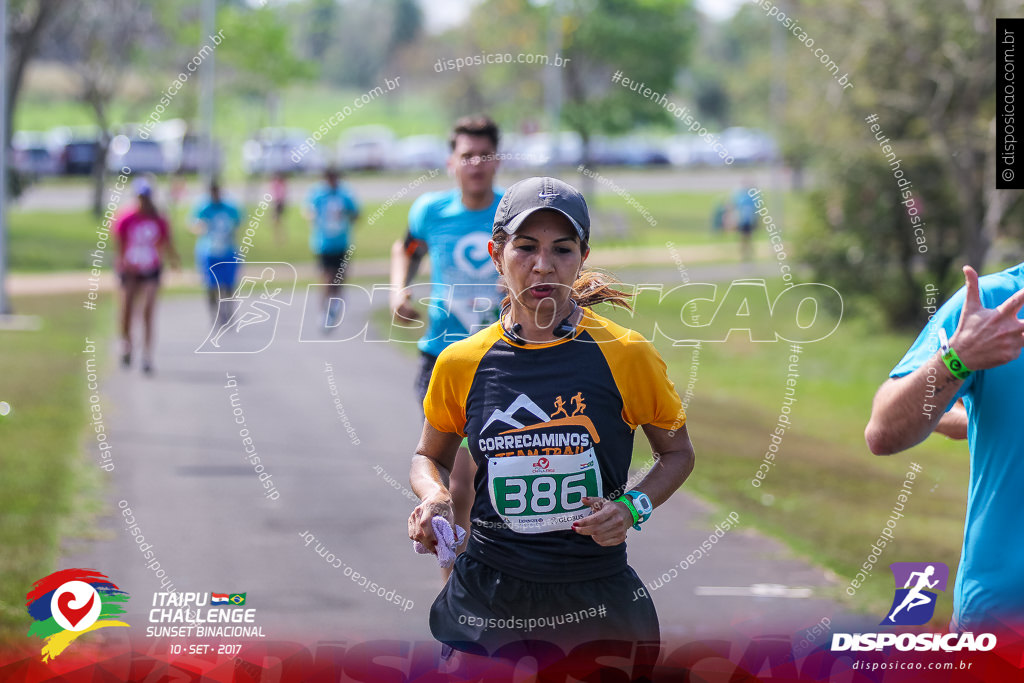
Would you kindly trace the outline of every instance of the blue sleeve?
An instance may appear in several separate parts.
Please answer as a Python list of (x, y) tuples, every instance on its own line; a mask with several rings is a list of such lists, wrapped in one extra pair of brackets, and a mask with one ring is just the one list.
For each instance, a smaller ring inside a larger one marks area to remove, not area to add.
[(357, 202), (354, 197), (350, 192), (345, 192), (345, 200), (347, 204), (349, 211), (354, 214), (359, 214), (360, 210), (359, 204)]
[(306, 202), (308, 206), (311, 210), (316, 211), (317, 209), (317, 204), (320, 194), (320, 187), (313, 187), (309, 192), (307, 196)]
[(433, 198), (429, 194), (425, 194), (416, 199), (410, 208), (408, 220), (408, 231), (410, 236), (416, 239), (422, 240), (426, 240), (426, 218)]
[(194, 207), (192, 215), (193, 220), (205, 220), (204, 214), (206, 210), (209, 205), (207, 202), (198, 202)]
[[(958, 325), (965, 297), (966, 288), (961, 288), (946, 302), (942, 305), (922, 331), (904, 357), (892, 370), (889, 375), (892, 379), (902, 377), (915, 371), (940, 350), (939, 327), (945, 331), (947, 339), (952, 337)], [(976, 375), (972, 374), (964, 381), (956, 394), (945, 409), (947, 411), (970, 390)]]

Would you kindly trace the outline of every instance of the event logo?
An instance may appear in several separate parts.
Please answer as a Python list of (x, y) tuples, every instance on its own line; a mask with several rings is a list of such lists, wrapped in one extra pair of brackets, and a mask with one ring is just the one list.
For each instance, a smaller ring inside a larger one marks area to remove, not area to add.
[(127, 623), (111, 618), (122, 613), (130, 595), (120, 589), (103, 574), (95, 570), (74, 568), (58, 571), (35, 582), (32, 590), (26, 595), (26, 605), (28, 613), (34, 620), (27, 635), (41, 637), (45, 642), (41, 652), (44, 662), (51, 660), (60, 654), (76, 639), (85, 633), (112, 626), (129, 627)]
[[(933, 590), (946, 591), (949, 572), (947, 565), (939, 562), (895, 562), (890, 565), (893, 574), (896, 588), (892, 604), (886, 616), (880, 624), (884, 626), (912, 626), (925, 624), (933, 617), (938, 596)], [(831, 651), (882, 651), (893, 646), (897, 651), (938, 651), (951, 652), (992, 650), (997, 644), (997, 637), (991, 633), (975, 634), (971, 632), (935, 633), (884, 632), (880, 633), (832, 633)]]
[(894, 598), (888, 614), (879, 625), (921, 625), (926, 623), (933, 617), (938, 595), (930, 589), (946, 591), (949, 569), (944, 563), (895, 562), (890, 565), (896, 586)]
[(251, 266), (263, 266), (259, 276), (246, 276), (241, 279), (231, 296), (219, 300), (218, 311), (212, 328), (195, 353), (258, 353), (268, 348), (274, 339), (283, 307), (291, 305), (297, 280), (297, 274), (293, 266), (287, 263), (252, 263)]

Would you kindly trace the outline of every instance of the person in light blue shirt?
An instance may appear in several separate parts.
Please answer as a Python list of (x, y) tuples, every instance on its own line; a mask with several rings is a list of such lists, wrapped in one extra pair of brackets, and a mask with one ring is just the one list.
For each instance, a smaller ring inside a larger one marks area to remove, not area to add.
[(338, 293), (345, 280), (352, 250), (351, 235), (353, 225), (358, 218), (360, 209), (350, 190), (340, 183), (340, 174), (335, 168), (327, 168), (324, 175), (325, 182), (312, 188), (307, 199), (305, 214), (311, 222), (310, 249), (319, 260), (324, 284), (325, 325), (328, 329), (336, 325), (341, 303)]
[[(498, 276), (488, 251), (495, 214), (503, 192), (493, 184), (498, 165), (499, 128), (487, 116), (470, 116), (457, 120), (449, 139), (451, 151), (447, 164), (458, 185), (455, 189), (424, 194), (415, 200), (410, 210), (407, 236), (393, 244), (391, 265), (392, 311), (397, 320), (417, 320), (422, 316), (411, 304), (411, 284), (423, 257), (429, 255), (432, 281), (426, 300), (430, 303), (425, 333), (418, 343), (422, 359), (414, 387), (421, 409), (438, 355), (450, 344), (483, 329), (497, 320), (500, 302), (504, 295), (498, 284)], [(476, 468), (465, 444), (459, 450), (451, 477), (451, 489), (457, 525), (469, 530), (469, 516), (474, 494), (473, 481)], [(441, 570), (446, 580), (450, 569)]]
[(198, 235), (195, 247), (196, 262), (200, 277), (206, 286), (211, 314), (214, 318), (227, 312), (219, 311), (221, 299), (230, 297), (236, 283), (238, 268), (236, 257), (236, 234), (241, 222), (240, 210), (232, 203), (224, 199), (218, 182), (214, 179), (209, 186), (209, 195), (200, 201), (194, 209), (192, 231)]
[(980, 278), (970, 266), (963, 267), (967, 285), (941, 306), (876, 395), (865, 437), (871, 451), (879, 456), (895, 453), (920, 443), (933, 431), (950, 433), (950, 423), (956, 423), (956, 404), (961, 398), (967, 415), (967, 437), (970, 450), (970, 474), (962, 553), (954, 590), (954, 631), (995, 631), (1024, 624), (1024, 532), (1019, 521), (1024, 517), (1020, 500), (1024, 485), (1024, 432), (1020, 431), (1024, 394), (1024, 322), (1020, 318), (1024, 297), (1024, 263), (1012, 268)]
[(734, 222), (740, 237), (741, 259), (746, 260), (751, 260), (753, 254), (752, 247), (752, 237), (754, 228), (757, 221), (755, 200), (750, 196), (748, 189), (750, 183), (744, 183), (741, 187), (734, 192), (731, 201), (732, 208), (734, 212)]

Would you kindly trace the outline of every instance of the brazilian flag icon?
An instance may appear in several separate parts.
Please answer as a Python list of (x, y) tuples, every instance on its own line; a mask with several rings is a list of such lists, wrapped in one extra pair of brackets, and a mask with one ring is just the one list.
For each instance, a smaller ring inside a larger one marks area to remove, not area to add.
[(241, 593), (239, 594), (230, 594), (228, 598), (229, 603), (236, 606), (241, 606), (245, 604), (246, 600), (247, 593)]

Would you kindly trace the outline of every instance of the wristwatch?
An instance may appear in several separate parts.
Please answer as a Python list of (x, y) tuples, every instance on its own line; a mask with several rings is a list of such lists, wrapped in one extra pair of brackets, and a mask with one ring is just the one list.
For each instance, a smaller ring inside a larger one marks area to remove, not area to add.
[(636, 530), (641, 530), (641, 525), (648, 520), (653, 511), (653, 504), (647, 494), (637, 490), (627, 492), (625, 495), (618, 497), (615, 502), (623, 502), (632, 514), (634, 524), (632, 528)]

